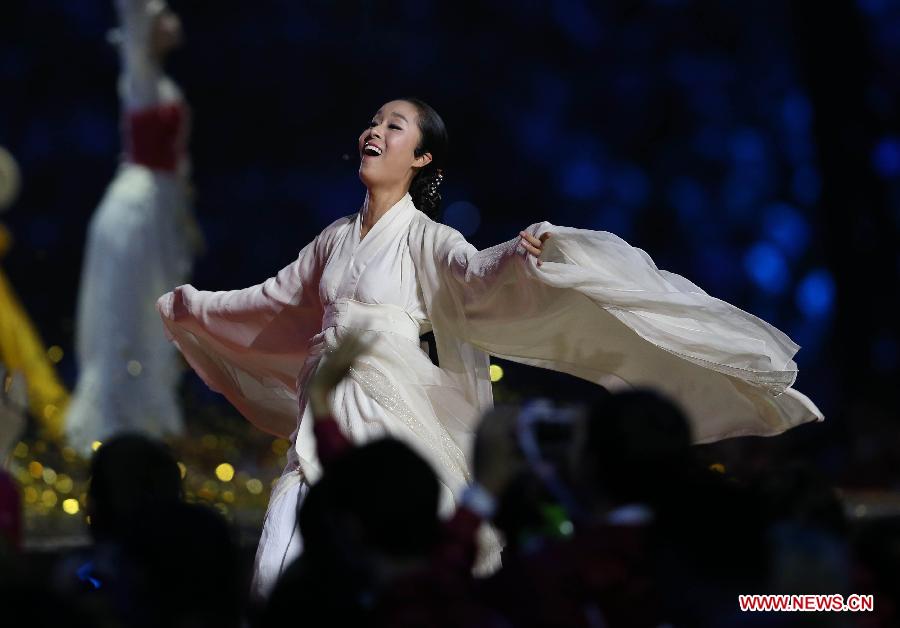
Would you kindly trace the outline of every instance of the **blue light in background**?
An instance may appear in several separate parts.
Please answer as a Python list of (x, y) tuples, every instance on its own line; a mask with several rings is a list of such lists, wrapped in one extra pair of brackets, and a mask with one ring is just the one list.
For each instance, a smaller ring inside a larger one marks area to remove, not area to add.
[(873, 165), (875, 169), (882, 177), (891, 178), (900, 175), (900, 140), (895, 137), (884, 137), (876, 145), (872, 157)]
[(737, 222), (749, 222), (756, 220), (755, 209), (759, 198), (761, 186), (757, 177), (747, 170), (736, 169), (726, 180), (722, 187), (723, 203), (729, 217)]
[(650, 183), (644, 172), (638, 167), (628, 164), (624, 164), (617, 168), (609, 182), (612, 193), (616, 200), (628, 206), (639, 207), (645, 204), (650, 192)]
[(540, 163), (555, 163), (560, 150), (559, 143), (559, 126), (557, 117), (538, 112), (522, 112), (509, 117), (514, 139), (522, 150), (526, 151), (528, 159)]
[(118, 133), (119, 129), (115, 119), (98, 112), (87, 110), (82, 110), (74, 113), (68, 123), (67, 132), (72, 141), (78, 148), (79, 154), (96, 157), (102, 157), (113, 155), (117, 152), (119, 143)]
[(789, 270), (786, 262), (781, 252), (773, 245), (767, 242), (758, 242), (747, 251), (744, 258), (744, 268), (749, 278), (762, 290), (771, 294), (780, 294), (786, 289), (789, 278)]
[(793, 197), (799, 203), (803, 205), (813, 205), (818, 201), (821, 188), (821, 179), (817, 169), (809, 163), (796, 169), (793, 175), (791, 183)]
[(468, 237), (472, 235), (480, 226), (481, 218), (480, 210), (472, 203), (465, 201), (458, 201), (449, 205), (443, 212), (442, 222), (458, 230), (463, 236)]
[(670, 184), (667, 192), (669, 201), (675, 209), (682, 224), (689, 225), (699, 218), (706, 204), (706, 198), (703, 188), (696, 180), (686, 177), (679, 177)]
[(877, 17), (884, 13), (893, 2), (893, 0), (857, 0), (857, 3), (861, 10), (871, 16)]
[(707, 125), (696, 131), (691, 140), (692, 147), (703, 157), (717, 161), (721, 161), (726, 159), (728, 148), (728, 144), (726, 140), (726, 134), (723, 129), (713, 125)]
[(810, 227), (804, 216), (793, 207), (785, 203), (776, 203), (764, 209), (763, 222), (763, 229), (766, 237), (780, 248), (788, 257), (796, 258), (803, 254), (808, 247), (810, 239)]
[(703, 247), (698, 249), (695, 255), (695, 277), (700, 287), (717, 297), (729, 300), (736, 296), (735, 289), (740, 285), (740, 262), (733, 250), (723, 245), (707, 242)]
[(817, 269), (807, 274), (797, 286), (796, 295), (796, 303), (801, 312), (809, 318), (820, 318), (829, 315), (834, 307), (835, 295), (836, 291), (834, 281), (830, 273), (824, 269)]
[(766, 158), (766, 148), (764, 140), (762, 136), (757, 130), (750, 128), (744, 128), (735, 133), (731, 139), (731, 151), (732, 157), (737, 165), (745, 165), (756, 164), (764, 162)]
[(601, 33), (599, 24), (592, 13), (588, 3), (583, 0), (556, 0), (550, 4), (553, 17), (556, 22), (572, 41), (584, 47), (593, 47), (599, 42)]
[(562, 191), (568, 198), (580, 200), (590, 200), (598, 197), (603, 189), (603, 172), (598, 162), (588, 158), (580, 158), (563, 165), (561, 173), (561, 185)]
[(791, 131), (798, 132), (804, 132), (809, 129), (812, 119), (812, 107), (805, 95), (798, 91), (793, 91), (787, 95), (782, 103), (781, 113), (785, 124)]
[(610, 232), (626, 240), (630, 239), (633, 234), (634, 220), (634, 216), (632, 212), (625, 208), (609, 205), (604, 205), (594, 212), (590, 225), (593, 229)]

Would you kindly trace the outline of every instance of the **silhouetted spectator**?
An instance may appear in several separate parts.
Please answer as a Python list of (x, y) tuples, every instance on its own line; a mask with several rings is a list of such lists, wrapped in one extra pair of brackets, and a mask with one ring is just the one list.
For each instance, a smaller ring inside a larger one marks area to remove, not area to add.
[(91, 476), (87, 509), (91, 519), (90, 530), (96, 540), (117, 539), (147, 512), (164, 505), (176, 503), (182, 499), (181, 475), (176, 461), (169, 449), (163, 444), (141, 435), (127, 434), (118, 436), (103, 444), (94, 455), (91, 462)]

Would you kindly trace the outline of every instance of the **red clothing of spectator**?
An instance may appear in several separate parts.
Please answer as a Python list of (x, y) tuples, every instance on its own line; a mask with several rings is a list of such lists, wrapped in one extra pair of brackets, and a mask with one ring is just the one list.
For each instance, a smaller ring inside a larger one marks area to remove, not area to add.
[(0, 469), (0, 543), (13, 551), (17, 551), (21, 548), (22, 534), (22, 519), (21, 500), (17, 484), (9, 474)]
[(649, 563), (648, 539), (650, 528), (646, 525), (620, 525), (600, 524), (581, 531), (572, 540), (549, 543), (532, 554), (507, 558), (502, 571), (479, 585), (480, 598), (488, 605), (498, 610), (516, 626), (535, 627), (586, 627), (590, 626), (629, 627), (657, 626), (661, 623), (660, 606), (653, 589), (652, 567)]

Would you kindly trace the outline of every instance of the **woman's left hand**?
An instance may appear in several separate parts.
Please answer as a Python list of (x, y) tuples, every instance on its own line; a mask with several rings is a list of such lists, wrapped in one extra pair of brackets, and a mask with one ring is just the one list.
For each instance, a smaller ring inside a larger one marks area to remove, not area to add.
[[(539, 258), (542, 252), (544, 242), (551, 236), (550, 232), (544, 232), (538, 238), (524, 231), (520, 231), (521, 243), (525, 250), (536, 258)], [(538, 260), (537, 265), (539, 266), (543, 263), (538, 259)]]
[(370, 347), (369, 343), (362, 340), (358, 334), (349, 331), (333, 352), (324, 356), (321, 363), (312, 377), (308, 385), (310, 407), (316, 420), (328, 417), (332, 412), (328, 402), (331, 391), (347, 376), (356, 359), (366, 353)]

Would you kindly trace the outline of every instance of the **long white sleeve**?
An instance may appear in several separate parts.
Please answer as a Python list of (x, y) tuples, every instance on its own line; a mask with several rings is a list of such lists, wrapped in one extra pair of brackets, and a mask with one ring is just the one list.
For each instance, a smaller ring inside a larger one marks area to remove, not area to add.
[(791, 388), (798, 370), (792, 358), (799, 347), (779, 330), (756, 317), (708, 294), (681, 276), (659, 270), (647, 254), (610, 233), (559, 227), (546, 222), (533, 225), (527, 230), (535, 236), (548, 231), (553, 234), (545, 244), (541, 266), (518, 245), (518, 239), (479, 252), (454, 231), (445, 228), (436, 250), (435, 262), (448, 268), (443, 288), (454, 296), (443, 300), (443, 306), (457, 309), (454, 315), (445, 317), (445, 324), (465, 342), (489, 354), (523, 363), (563, 372), (609, 387), (653, 386), (679, 401), (693, 419), (694, 440), (704, 442), (740, 435), (773, 435), (806, 421), (821, 420), (823, 416), (807, 398)]
[(157, 305), (168, 336), (177, 346), (191, 366), (212, 389), (221, 393), (260, 429), (281, 436), (288, 436), (297, 425), (296, 380), (307, 354), (309, 339), (321, 330), (322, 310), (318, 294), (318, 278), (321, 272), (319, 242), (318, 238), (303, 249), (295, 261), (264, 282), (241, 290), (213, 292), (199, 291), (189, 285), (181, 286), (161, 297)]

